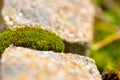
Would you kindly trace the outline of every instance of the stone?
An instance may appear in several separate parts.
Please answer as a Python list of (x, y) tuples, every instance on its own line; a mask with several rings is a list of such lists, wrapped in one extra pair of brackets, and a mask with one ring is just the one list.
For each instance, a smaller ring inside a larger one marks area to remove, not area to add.
[(101, 77), (101, 76), (93, 59), (87, 57), (69, 53), (69, 54), (60, 53), (56, 53), (52, 51), (39, 51), (26, 48), (13, 46), (10, 46), (10, 47), (6, 49), (2, 55), (2, 58), (0, 59), (1, 65), (1, 75), (0, 73), (1, 78), (0, 80), (102, 80)]
[(8, 26), (5, 24), (5, 20), (3, 18), (2, 13), (2, 9), (4, 4), (3, 0), (0, 0), (0, 33), (1, 33), (5, 30), (6, 30)]
[[(31, 25), (38, 24), (43, 26), (42, 28), (50, 30), (54, 32), (62, 38), (68, 49), (65, 50), (65, 52), (69, 52), (82, 54), (83, 53), (87, 53), (87, 48), (93, 37), (92, 32), (93, 29), (92, 28), (94, 17), (94, 7), (90, 0), (51, 0), (30, 0), (4, 0), (4, 6), (2, 10), (2, 15), (8, 26), (9, 25), (11, 27), (18, 25), (23, 25), (23, 24), (27, 25)], [(75, 48), (78, 46), (79, 46), (79, 48)], [(82, 47), (82, 51), (81, 49)], [(76, 44), (78, 45), (75, 45)]]

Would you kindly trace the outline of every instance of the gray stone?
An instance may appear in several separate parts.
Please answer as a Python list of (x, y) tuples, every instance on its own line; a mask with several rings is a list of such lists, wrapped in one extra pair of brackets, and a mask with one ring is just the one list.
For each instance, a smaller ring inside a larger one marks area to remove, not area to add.
[[(42, 28), (46, 29), (51, 30), (60, 36), (64, 41), (68, 49), (65, 50), (65, 52), (82, 53), (87, 53), (86, 48), (88, 48), (88, 46), (93, 37), (92, 33), (92, 29), (94, 14), (94, 8), (90, 0), (33, 0), (4, 0), (4, 7), (2, 11), (2, 14), (7, 24), (12, 27), (17, 25), (21, 25), (25, 24), (26, 25), (30, 25), (39, 24), (43, 26)], [(76, 44), (78, 45), (75, 45)]]
[(8, 26), (6, 25), (2, 15), (2, 9), (4, 4), (3, 0), (0, 0), (0, 33), (1, 33), (6, 30)]
[(60, 53), (56, 53), (52, 51), (40, 51), (32, 50), (27, 48), (11, 46), (12, 47), (7, 48), (2, 55), (1, 62), (1, 80), (102, 80), (98, 70), (95, 64), (94, 60), (91, 59), (87, 57), (69, 53), (69, 54)]

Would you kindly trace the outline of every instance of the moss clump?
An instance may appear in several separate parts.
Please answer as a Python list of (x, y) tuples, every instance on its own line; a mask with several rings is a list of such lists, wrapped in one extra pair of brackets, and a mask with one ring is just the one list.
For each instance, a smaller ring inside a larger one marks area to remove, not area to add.
[(14, 44), (12, 45), (18, 46), (30, 48), (38, 50), (52, 50), (57, 52), (61, 52), (64, 51), (64, 45), (60, 37), (56, 35), (56, 34), (46, 30), (44, 30), (40, 28), (32, 27), (28, 26), (24, 26), (24, 27), (12, 29), (11, 30), (7, 30), (4, 32), (0, 34), (0, 56), (2, 52), (3, 54), (4, 49), (8, 47), (10, 46), (8, 45)]
[(103, 80), (120, 80), (120, 71), (118, 70), (110, 70), (110, 71), (103, 73), (102, 76)]

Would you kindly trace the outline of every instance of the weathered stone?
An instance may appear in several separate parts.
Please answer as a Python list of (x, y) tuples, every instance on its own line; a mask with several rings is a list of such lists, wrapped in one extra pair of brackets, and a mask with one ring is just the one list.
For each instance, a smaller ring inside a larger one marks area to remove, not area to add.
[(51, 51), (38, 51), (25, 48), (12, 46), (8, 48), (7, 48), (2, 55), (1, 62), (1, 80), (102, 80), (98, 70), (95, 64), (94, 60), (91, 59), (87, 57), (69, 53), (69, 54), (60, 53), (56, 53)]
[(7, 29), (7, 25), (6, 25), (2, 15), (2, 9), (4, 4), (3, 0), (0, 0), (0, 33)]
[[(69, 49), (65, 50), (65, 52), (82, 53), (87, 53), (86, 48), (88, 48), (86, 44), (87, 43), (89, 43), (92, 39), (92, 27), (94, 14), (94, 10), (93, 6), (90, 1), (91, 0), (33, 0), (4, 0), (5, 2), (3, 3), (5, 3), (4, 7), (2, 11), (2, 14), (7, 24), (10, 26), (20, 25), (25, 24), (29, 25), (32, 24), (38, 24), (42, 25), (44, 29), (49, 29), (55, 32), (60, 36), (61, 36), (65, 43), (66, 44), (68, 44), (65, 46), (69, 46)], [(78, 44), (76, 45), (80, 47), (77, 49), (75, 44), (73, 43)], [(85, 48), (82, 50), (83, 52), (79, 51), (82, 49), (80, 48)], [(74, 46), (72, 48), (72, 51), (70, 46)], [(82, 46), (82, 47), (79, 46), (83, 45)], [(70, 49), (71, 51), (69, 51)], [(72, 45), (71, 44), (72, 42)], [(73, 48), (74, 47), (76, 48)]]

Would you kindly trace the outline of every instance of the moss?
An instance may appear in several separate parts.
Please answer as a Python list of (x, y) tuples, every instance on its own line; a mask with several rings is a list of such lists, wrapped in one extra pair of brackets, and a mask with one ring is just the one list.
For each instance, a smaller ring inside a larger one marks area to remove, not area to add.
[(4, 49), (8, 47), (8, 46), (12, 44), (16, 46), (26, 47), (29, 48), (39, 50), (52, 50), (57, 52), (61, 52), (64, 51), (64, 44), (59, 36), (56, 35), (56, 34), (46, 30), (40, 29), (42, 28), (38, 28), (26, 26), (25, 27), (17, 28), (9, 30), (7, 30), (4, 32), (0, 34), (0, 53), (3, 53)]
[(109, 71), (102, 74), (102, 76), (103, 80), (120, 80), (120, 70), (109, 70)]

